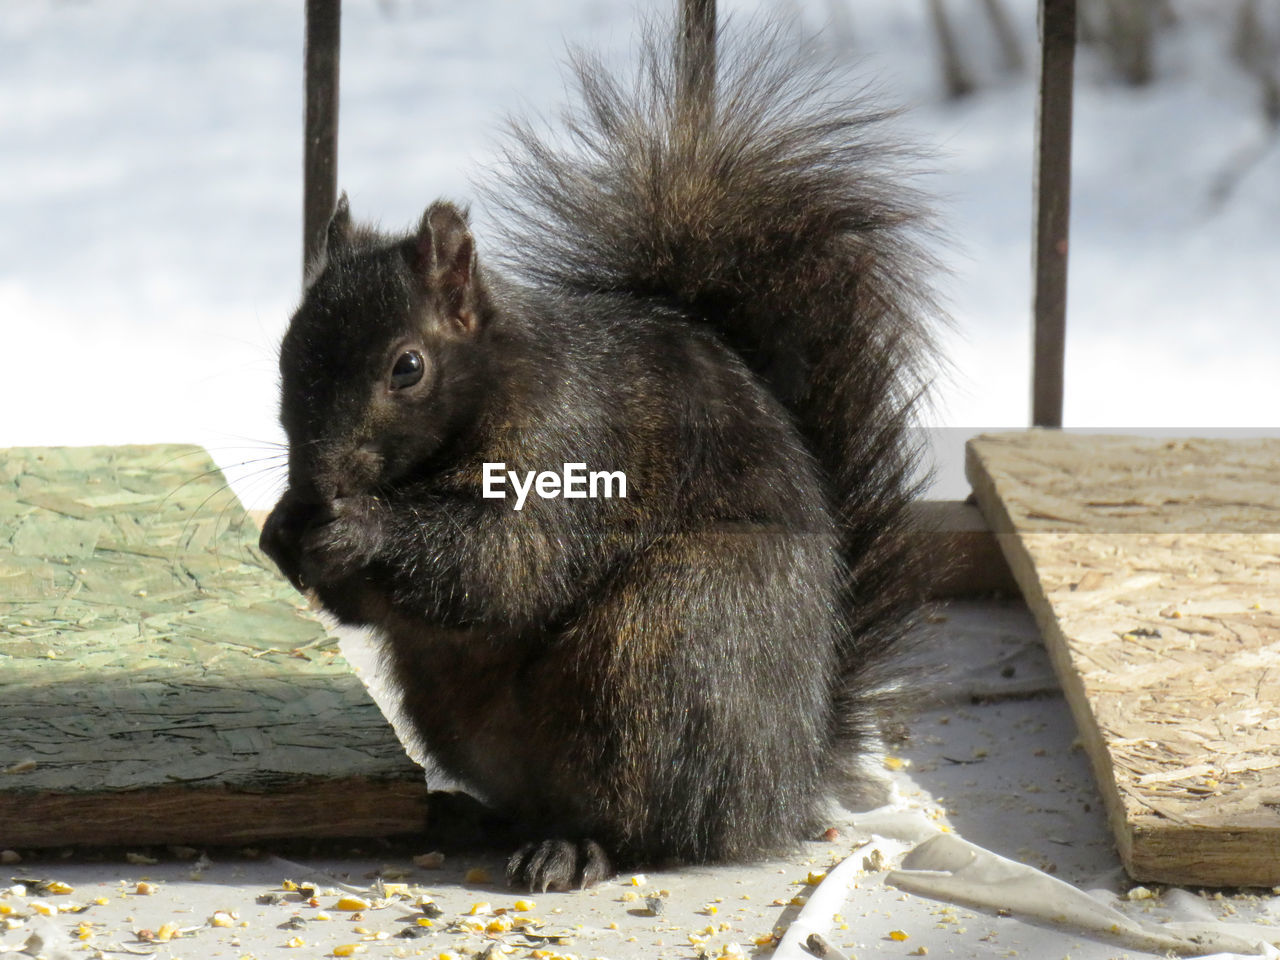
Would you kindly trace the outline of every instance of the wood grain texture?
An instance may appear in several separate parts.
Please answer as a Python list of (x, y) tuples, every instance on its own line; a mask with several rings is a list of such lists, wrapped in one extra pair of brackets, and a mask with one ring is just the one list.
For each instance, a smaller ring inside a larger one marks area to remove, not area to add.
[(977, 438), (968, 444), (968, 474), (986, 519), (995, 531), (1020, 587), (1038, 620), (1091, 759), (1125, 866), (1137, 879), (1204, 885), (1274, 885), (1280, 882), (1280, 481), (1280, 440), (1160, 440), (1033, 431)]
[(423, 823), (426, 790), (422, 772), (405, 754), (389, 725), (324, 630), (257, 548), (257, 532), (204, 451), (195, 446), (9, 449), (0, 458), (0, 835), (1, 846), (42, 846), (69, 843), (236, 842), (245, 837), (342, 836), (411, 831)]

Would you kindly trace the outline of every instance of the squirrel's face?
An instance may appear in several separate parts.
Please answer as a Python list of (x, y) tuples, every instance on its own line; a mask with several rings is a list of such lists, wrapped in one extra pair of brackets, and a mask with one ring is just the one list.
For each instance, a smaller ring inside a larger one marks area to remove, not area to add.
[(484, 383), (481, 338), (489, 306), (476, 273), (472, 239), (462, 214), (450, 204), (432, 204), (413, 237), (391, 241), (352, 227), (344, 195), (329, 227), (325, 265), (313, 278), (283, 340), (280, 353), (281, 421), (289, 440), (289, 487), (293, 497), (318, 504), (385, 488), (429, 471), (433, 455), (473, 421), (479, 406), (478, 388)]

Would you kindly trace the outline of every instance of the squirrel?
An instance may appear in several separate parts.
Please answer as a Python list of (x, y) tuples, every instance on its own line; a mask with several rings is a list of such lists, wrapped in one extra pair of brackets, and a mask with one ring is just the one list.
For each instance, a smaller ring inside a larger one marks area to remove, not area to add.
[[(789, 52), (777, 36), (731, 37), (721, 29), (714, 96), (696, 110), (679, 93), (677, 45), (650, 34), (635, 78), (622, 81), (585, 53), (573, 60), (580, 105), (564, 115), (566, 138), (515, 120), (489, 197), (500, 214), (498, 256), (479, 258), (466, 209), (432, 202), (415, 229), (396, 235), (354, 223), (345, 193), (280, 347), (281, 422), (288, 439), (288, 486), (264, 524), (260, 546), (290, 580), (341, 622), (374, 627), (411, 726), (435, 762), (480, 801), (477, 823), (517, 847), (506, 868), (510, 883), (543, 890), (589, 885), (627, 867), (744, 861), (781, 853), (819, 833), (827, 797), (857, 782), (923, 598), (920, 548), (909, 511), (919, 450), (910, 429), (935, 362), (928, 205), (904, 175), (906, 150), (883, 130), (892, 113), (839, 93), (808, 51)], [(570, 468), (625, 476), (605, 497)], [(533, 471), (564, 471), (514, 507), (505, 483), (532, 493)], [(467, 807), (433, 792), (427, 817)]]

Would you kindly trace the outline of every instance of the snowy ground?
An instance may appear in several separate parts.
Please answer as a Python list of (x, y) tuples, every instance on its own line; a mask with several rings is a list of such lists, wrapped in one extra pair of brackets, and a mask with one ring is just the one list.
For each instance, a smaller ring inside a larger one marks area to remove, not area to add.
[[(0, 27), (0, 351), (7, 361), (0, 387), (0, 445), (200, 441), (228, 468), (248, 506), (269, 506), (275, 485), (256, 461), (276, 439), (274, 349), (299, 292), (302, 4), (289, 0), (152, 3), (146, 0), (9, 0)], [(1146, 428), (1275, 427), (1279, 405), (1280, 153), (1272, 141), (1222, 204), (1210, 202), (1216, 182), (1238, 158), (1267, 144), (1254, 90), (1225, 57), (1228, 21), (1206, 0), (1182, 3), (1194, 13), (1162, 48), (1159, 85), (1135, 92), (1104, 82), (1105, 67), (1087, 50), (1079, 62), (1066, 409), (1068, 426)], [(480, 0), (462, 5), (415, 0), (350, 0), (344, 13), (340, 179), (359, 215), (405, 226), (437, 195), (471, 200), (501, 117), (508, 110), (552, 111), (563, 94), (558, 68), (566, 40), (590, 44), (624, 60), (637, 6), (624, 0)], [(930, 183), (953, 242), (941, 250), (953, 273), (943, 284), (957, 323), (945, 346), (955, 373), (940, 387), (933, 425), (948, 428), (946, 458), (975, 430), (1024, 425), (1028, 420), (1032, 84), (983, 67), (984, 92), (957, 106), (942, 101), (922, 2), (856, 0), (845, 5), (852, 31), (826, 26), (827, 42), (852, 45), (859, 73), (913, 109), (905, 125), (938, 151)], [(951, 2), (977, 67), (992, 44), (977, 2)], [(780, 3), (816, 32), (833, 3)], [(1030, 60), (1034, 35), (1032, 2), (1013, 2)], [(937, 495), (963, 495), (957, 471), (949, 470)], [(764, 0), (720, 4), (741, 16)]]

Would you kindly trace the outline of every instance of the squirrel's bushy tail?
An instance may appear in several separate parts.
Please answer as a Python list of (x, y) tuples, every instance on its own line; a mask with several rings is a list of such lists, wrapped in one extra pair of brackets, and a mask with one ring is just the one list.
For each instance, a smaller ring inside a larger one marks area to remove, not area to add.
[(920, 195), (909, 185), (911, 153), (882, 131), (889, 114), (843, 91), (835, 71), (815, 66), (812, 51), (789, 50), (780, 30), (720, 31), (714, 106), (700, 117), (681, 109), (675, 43), (655, 38), (677, 32), (650, 28), (637, 74), (622, 82), (584, 54), (573, 58), (580, 98), (552, 139), (526, 124), (515, 124), (501, 191), (490, 194), (506, 214), (508, 265), (532, 282), (562, 289), (629, 295), (662, 301), (713, 327), (785, 404), (828, 478), (832, 507), (843, 520), (849, 578), (845, 737), (860, 738), (888, 650), (898, 644), (918, 603), (915, 557), (919, 538), (910, 536), (909, 511), (917, 453), (909, 425), (934, 359), (930, 331), (937, 314), (928, 281), (934, 265), (918, 241), (927, 218)]

